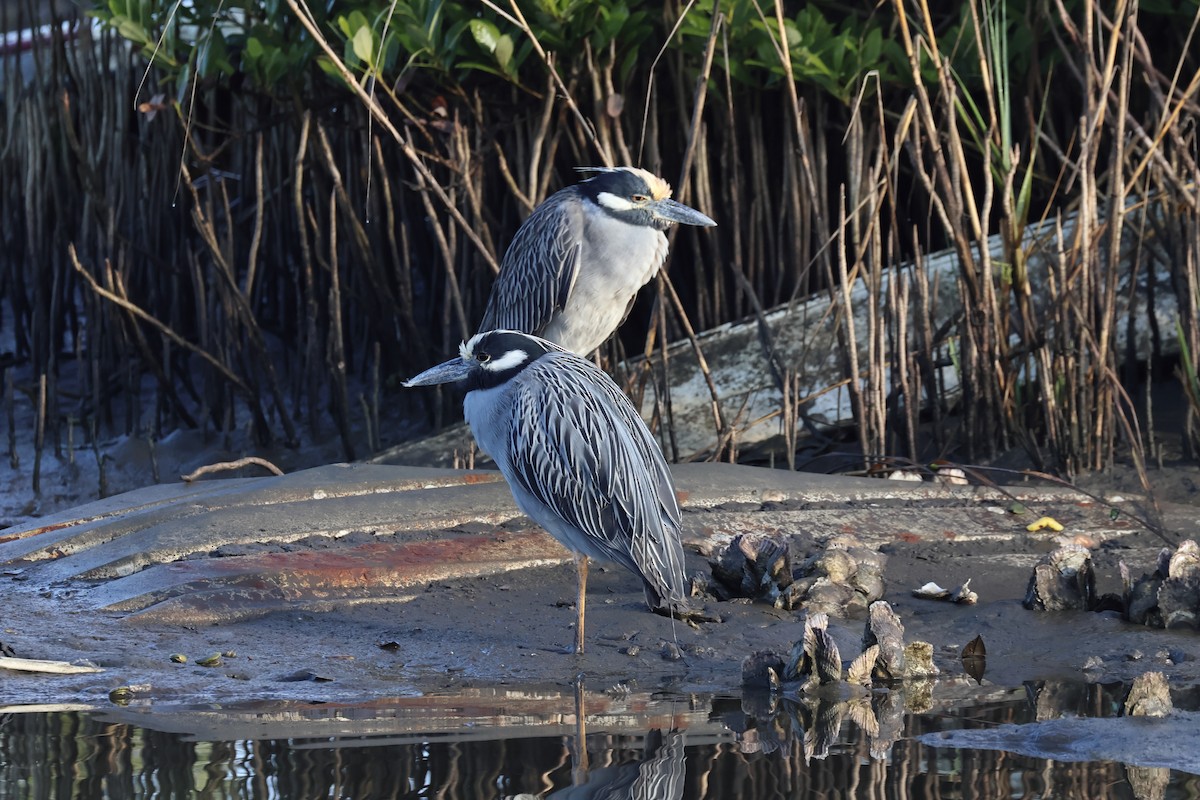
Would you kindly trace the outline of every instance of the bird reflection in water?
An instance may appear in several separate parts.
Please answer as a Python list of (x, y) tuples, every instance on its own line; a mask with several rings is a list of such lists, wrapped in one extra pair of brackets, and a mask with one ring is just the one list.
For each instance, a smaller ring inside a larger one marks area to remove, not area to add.
[[(590, 764), (586, 742), (586, 715), (583, 674), (575, 680), (575, 696), (576, 728), (571, 747), (573, 784), (544, 796), (545, 800), (677, 800), (683, 796), (685, 773), (685, 754), (686, 736), (683, 730), (649, 729), (645, 734), (642, 760), (592, 768)], [(506, 800), (542, 800), (537, 794), (512, 795)]]
[(576, 783), (545, 796), (561, 800), (676, 800), (683, 796), (685, 768), (685, 736), (684, 731), (652, 729), (646, 732), (644, 748), (644, 760), (588, 769), (574, 772)]

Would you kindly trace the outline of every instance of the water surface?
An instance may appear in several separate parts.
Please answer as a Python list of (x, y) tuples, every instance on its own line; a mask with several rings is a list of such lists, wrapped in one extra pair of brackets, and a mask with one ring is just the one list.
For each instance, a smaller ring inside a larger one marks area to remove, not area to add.
[(9, 708), (0, 713), (0, 798), (454, 798), (830, 798), (1151, 798), (1200, 796), (1200, 777), (1160, 767), (1135, 767), (1112, 761), (1065, 762), (992, 750), (964, 750), (927, 745), (913, 737), (943, 731), (1030, 722), (1056, 715), (1115, 716), (1124, 690), (1120, 687), (1056, 684), (976, 691), (956, 699), (953, 687), (937, 693), (919, 689), (815, 700), (652, 695), (615, 688), (603, 692), (482, 689), (441, 696), (393, 699), (365, 704), (285, 704), (197, 707), (115, 706), (101, 710)]

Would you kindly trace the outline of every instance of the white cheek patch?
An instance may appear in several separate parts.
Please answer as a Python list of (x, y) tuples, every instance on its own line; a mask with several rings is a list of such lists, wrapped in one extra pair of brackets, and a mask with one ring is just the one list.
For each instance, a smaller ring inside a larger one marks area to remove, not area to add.
[(477, 333), (468, 340), (460, 343), (459, 350), (459, 355), (464, 361), (468, 360), (472, 357), (475, 347), (479, 341), (488, 332)]
[(481, 367), (485, 370), (492, 372), (503, 372), (516, 367), (524, 363), (528, 358), (528, 352), (521, 350), (515, 349), (507, 352), (501, 357), (492, 359), (491, 361), (481, 363)]
[(598, 203), (607, 208), (614, 211), (628, 211), (637, 207), (629, 200), (607, 192), (600, 192), (597, 196)]

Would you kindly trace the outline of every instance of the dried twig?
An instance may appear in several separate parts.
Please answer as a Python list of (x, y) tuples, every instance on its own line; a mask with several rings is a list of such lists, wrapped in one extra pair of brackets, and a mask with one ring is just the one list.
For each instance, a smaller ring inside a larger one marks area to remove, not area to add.
[(284, 472), (268, 460), (260, 457), (244, 457), (234, 461), (222, 462), (206, 465), (199, 468), (190, 473), (180, 476), (180, 480), (190, 483), (206, 475), (238, 469), (249, 466), (261, 466), (277, 476), (283, 476)]
[(92, 275), (80, 263), (73, 243), (68, 245), (68, 251), (75, 270), (82, 276), (89, 287), (95, 294), (121, 308), (132, 316), (150, 324), (177, 345), (198, 355), (220, 373), (226, 380), (240, 391), (249, 394), (249, 388), (222, 363), (206, 351), (190, 342), (150, 314), (131, 302), (122, 298), (100, 286)]
[(371, 115), (394, 139), (406, 157), (426, 182), (426, 184), (443, 205), (452, 218), (458, 223), (460, 231), (471, 241), (494, 274), (499, 274), (499, 265), (494, 254), (490, 252), (482, 240), (452, 202), (423, 162), (409, 140), (393, 124), (376, 99), (361, 86), (339, 56), (333, 50), (320, 30), (305, 0), (286, 0), (289, 6), (344, 80), (345, 84), (362, 102)]

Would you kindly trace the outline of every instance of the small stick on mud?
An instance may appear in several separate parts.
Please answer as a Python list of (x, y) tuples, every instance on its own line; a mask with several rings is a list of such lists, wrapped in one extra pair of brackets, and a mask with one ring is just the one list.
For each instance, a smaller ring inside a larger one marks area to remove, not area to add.
[(180, 476), (181, 480), (189, 483), (204, 475), (216, 472), (232, 470), (252, 465), (258, 465), (278, 476), (284, 475), (283, 471), (267, 460), (257, 457), (245, 457), (235, 461), (221, 462), (200, 467), (191, 473)]

